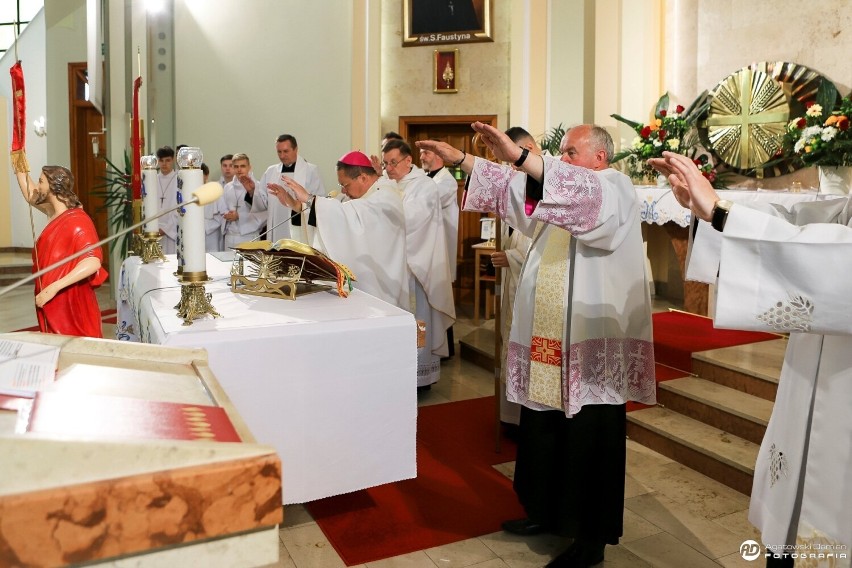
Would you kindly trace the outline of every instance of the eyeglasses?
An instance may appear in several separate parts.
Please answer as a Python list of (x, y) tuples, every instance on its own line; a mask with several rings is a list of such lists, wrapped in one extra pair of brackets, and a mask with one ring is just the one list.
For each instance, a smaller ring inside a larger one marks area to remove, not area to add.
[(338, 187), (342, 190), (346, 190), (347, 187), (357, 180), (352, 180), (344, 184), (337, 183)]
[(383, 160), (381, 164), (383, 169), (388, 169), (386, 168), (390, 167), (394, 168), (406, 159), (410, 157), (408, 156), (404, 157), (406, 158), (398, 159), (394, 159), (389, 162), (384, 161)]

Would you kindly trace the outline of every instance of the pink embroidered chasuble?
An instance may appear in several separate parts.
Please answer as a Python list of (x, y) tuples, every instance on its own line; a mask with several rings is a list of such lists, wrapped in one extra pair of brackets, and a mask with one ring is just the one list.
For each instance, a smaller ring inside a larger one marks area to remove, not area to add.
[[(526, 176), (507, 167), (477, 158), (465, 195), (464, 210), (493, 212), (533, 240), (521, 273), (513, 313), (513, 321), (507, 353), (507, 399), (537, 410), (559, 408), (572, 417), (586, 404), (620, 404), (630, 401), (652, 404), (656, 403), (650, 298), (644, 268), (644, 256), (635, 190), (627, 177), (613, 169), (598, 172), (576, 167), (546, 156), (542, 200), (537, 202), (526, 200)], [(531, 367), (535, 365), (555, 366), (560, 369), (561, 391), (555, 400), (549, 393), (531, 395)], [(542, 310), (542, 294), (552, 295), (561, 293), (563, 309), (555, 315), (558, 331), (554, 333), (552, 322), (542, 325), (536, 322), (536, 309)], [(562, 262), (565, 270), (552, 270), (553, 264)], [(539, 329), (548, 329), (550, 333), (537, 335)]]

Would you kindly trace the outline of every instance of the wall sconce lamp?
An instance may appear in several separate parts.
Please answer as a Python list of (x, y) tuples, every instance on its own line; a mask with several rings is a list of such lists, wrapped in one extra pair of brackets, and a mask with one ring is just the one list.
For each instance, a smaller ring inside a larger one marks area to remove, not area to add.
[(42, 137), (46, 136), (47, 133), (46, 128), (46, 120), (44, 116), (39, 116), (39, 118), (33, 122), (34, 131), (37, 136)]

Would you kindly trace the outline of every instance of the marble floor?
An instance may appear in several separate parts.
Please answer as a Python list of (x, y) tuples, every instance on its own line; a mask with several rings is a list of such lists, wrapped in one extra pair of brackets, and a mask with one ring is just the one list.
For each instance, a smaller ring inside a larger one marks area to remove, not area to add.
[[(740, 544), (747, 539), (758, 539), (758, 533), (747, 521), (748, 497), (628, 439), (624, 526), (624, 535), (619, 545), (607, 547), (604, 567), (645, 567), (700, 568), (717, 566), (754, 568), (754, 564), (744, 560), (739, 553)], [(498, 532), (444, 546), (424, 550), (367, 564), (368, 568), (531, 568), (543, 566), (570, 543), (564, 539), (551, 536), (520, 537)], [(303, 505), (285, 506), (285, 521), (280, 530), (280, 558), (275, 568), (341, 568), (345, 565)], [(442, 363), (442, 379), (430, 390), (419, 394), (419, 405), (436, 404), (491, 395), (494, 389), (493, 374), (457, 357)], [(24, 286), (0, 298), (0, 333), (35, 325), (31, 286)], [(456, 340), (475, 329), (470, 318), (462, 316), (455, 326)], [(102, 309), (115, 307), (108, 288), (103, 287), (99, 294)], [(495, 467), (511, 478), (515, 464), (510, 462)], [(491, 319), (483, 326), (494, 326)], [(113, 331), (108, 326), (105, 336)]]

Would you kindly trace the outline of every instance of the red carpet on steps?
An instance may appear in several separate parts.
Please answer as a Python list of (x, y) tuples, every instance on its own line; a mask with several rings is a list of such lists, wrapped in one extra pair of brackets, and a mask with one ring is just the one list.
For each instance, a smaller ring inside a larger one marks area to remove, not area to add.
[(515, 443), (503, 437), (501, 453), (495, 453), (495, 397), (486, 397), (419, 408), (417, 423), (417, 478), (308, 503), (307, 508), (346, 564), (351, 566), (450, 543), (498, 531), (502, 521), (524, 516), (508, 478), (493, 468), (494, 464), (515, 461)]
[(656, 363), (690, 372), (692, 368), (691, 356), (694, 352), (777, 339), (779, 335), (768, 333), (720, 329), (714, 329), (712, 319), (681, 311), (653, 313), (655, 359)]

